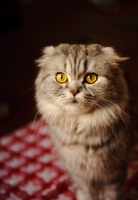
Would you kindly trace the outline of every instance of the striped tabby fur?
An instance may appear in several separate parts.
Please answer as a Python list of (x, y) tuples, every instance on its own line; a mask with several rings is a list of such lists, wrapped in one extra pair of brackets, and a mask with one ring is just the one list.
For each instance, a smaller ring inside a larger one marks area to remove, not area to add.
[[(105, 47), (97, 44), (87, 45), (76, 45), (62, 44), (56, 47), (52, 47), (52, 46), (44, 48), (42, 57), (37, 62), (40, 68), (38, 76), (35, 83), (36, 85), (36, 99), (39, 112), (42, 116), (50, 125), (50, 131), (53, 138), (65, 163), (67, 169), (70, 175), (76, 194), (78, 200), (98, 200), (98, 188), (99, 186), (103, 188), (104, 198), (106, 200), (123, 200), (123, 195), (124, 185), (126, 177), (129, 156), (131, 136), (129, 121), (130, 121), (129, 112), (129, 98), (128, 89), (121, 69), (118, 63), (127, 59), (117, 55), (112, 47)], [(89, 84), (84, 81), (84, 77), (90, 73), (94, 73), (98, 77), (95, 83)], [(64, 73), (68, 78), (67, 82), (63, 83), (58, 83), (55, 77), (58, 72)], [(77, 91), (75, 93), (71, 91)]]

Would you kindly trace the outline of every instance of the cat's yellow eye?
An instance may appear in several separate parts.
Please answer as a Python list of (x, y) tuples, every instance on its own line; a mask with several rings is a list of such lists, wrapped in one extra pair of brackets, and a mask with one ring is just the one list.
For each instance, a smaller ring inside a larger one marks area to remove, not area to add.
[(97, 75), (93, 73), (90, 73), (86, 75), (84, 80), (85, 80), (86, 83), (91, 84), (95, 83), (97, 80)]
[(64, 83), (67, 82), (68, 78), (67, 77), (64, 73), (57, 73), (56, 76), (56, 81), (60, 83)]

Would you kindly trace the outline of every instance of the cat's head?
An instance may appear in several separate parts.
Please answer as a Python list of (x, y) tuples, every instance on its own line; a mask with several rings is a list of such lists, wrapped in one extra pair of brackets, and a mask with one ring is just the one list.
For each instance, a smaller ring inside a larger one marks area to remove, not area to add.
[(39, 109), (39, 111), (42, 107), (46, 108), (46, 104), (50, 105), (54, 105), (59, 108), (69, 112), (76, 113), (82, 113), (91, 112), (96, 109), (106, 106), (116, 104), (121, 104), (125, 106), (125, 102), (128, 98), (128, 94), (125, 80), (124, 80), (122, 71), (118, 64), (118, 62), (128, 59), (126, 58), (119, 57), (111, 47), (104, 47), (100, 45), (96, 44), (90, 45), (76, 45), (62, 44), (54, 48), (53, 46), (44, 48), (43, 55), (37, 62), (40, 68), (38, 76), (36, 80), (36, 98)]

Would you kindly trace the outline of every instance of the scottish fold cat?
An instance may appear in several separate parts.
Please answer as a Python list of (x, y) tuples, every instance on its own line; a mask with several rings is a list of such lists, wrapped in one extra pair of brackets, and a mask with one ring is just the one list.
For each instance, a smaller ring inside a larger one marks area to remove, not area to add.
[(98, 44), (86, 45), (76, 44), (72, 45), (68, 44), (61, 44), (55, 47), (51, 46), (44, 48), (42, 57), (38, 59), (39, 72), (35, 82), (36, 88), (36, 99), (38, 111), (49, 124), (50, 128), (50, 132), (53, 139), (59, 150), (59, 152), (64, 161), (76, 193), (77, 200), (98, 200), (98, 187), (102, 187), (104, 198), (106, 200), (123, 200), (124, 185), (126, 179), (127, 167), (129, 158), (131, 138), (132, 136), (130, 129), (129, 98), (128, 88), (121, 68), (118, 64), (127, 59), (119, 56), (111, 47), (102, 46)]

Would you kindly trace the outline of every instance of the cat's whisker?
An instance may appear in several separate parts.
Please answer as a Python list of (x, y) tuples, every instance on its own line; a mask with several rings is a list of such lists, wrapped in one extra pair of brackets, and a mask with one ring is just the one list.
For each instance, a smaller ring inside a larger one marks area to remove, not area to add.
[[(112, 105), (114, 107), (113, 103), (105, 101), (102, 101), (98, 103), (102, 106), (106, 106), (105, 105), (107, 106)], [(125, 125), (124, 121), (120, 115), (117, 111), (115, 108), (115, 110), (123, 122), (126, 128), (126, 123)], [(124, 130), (122, 126), (119, 127), (123, 130), (122, 131)], [(115, 112), (115, 114), (116, 114), (116, 113)], [(119, 124), (120, 126), (120, 123)]]
[(37, 116), (38, 116), (39, 113), (38, 110), (34, 117), (31, 129), (31, 134), (34, 134), (34, 129)]
[(118, 110), (117, 108), (121, 109), (121, 111), (125, 114), (127, 115), (125, 116), (128, 116), (119, 106), (111, 102), (106, 100), (107, 101), (102, 101), (103, 104), (108, 105), (112, 105), (115, 109), (115, 110), (123, 122), (126, 128), (128, 128), (121, 114)]
[[(118, 114), (122, 120), (127, 129), (128, 129), (128, 127), (125, 122), (125, 121), (122, 116), (120, 112), (119, 112), (117, 108), (116, 110)], [(120, 106), (119, 108), (129, 119), (131, 118), (126, 114), (126, 113)], [(116, 108), (116, 106), (119, 107), (116, 105), (114, 106), (115, 105), (111, 102), (109, 102)]]
[(105, 101), (113, 105), (114, 107), (114, 105), (120, 109), (130, 120), (130, 117), (122, 108), (115, 104), (110, 101), (106, 101), (108, 100)]
[(36, 121), (36, 115), (35, 118), (33, 122), (31, 134), (33, 134), (37, 133), (37, 130), (40, 125), (41, 125), (42, 119), (40, 118), (37, 124), (38, 125), (35, 125), (36, 123), (35, 119)]

